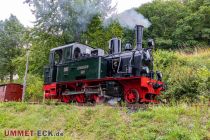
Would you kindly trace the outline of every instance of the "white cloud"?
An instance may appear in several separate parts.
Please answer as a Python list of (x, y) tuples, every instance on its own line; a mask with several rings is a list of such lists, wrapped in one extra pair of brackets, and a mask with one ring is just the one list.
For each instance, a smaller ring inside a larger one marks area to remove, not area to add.
[(0, 20), (5, 20), (3, 19), (9, 18), (10, 14), (12, 14), (16, 16), (20, 21), (20, 22), (26, 26), (33, 26), (32, 21), (36, 20), (35, 19), (35, 18), (32, 14), (28, 5), (23, 3), (25, 1), (23, 0), (0, 0)]
[(151, 0), (112, 0), (112, 5), (115, 5), (117, 2), (117, 13), (120, 13), (131, 8), (138, 7), (143, 4), (149, 2), (153, 1)]
[[(32, 21), (36, 20), (35, 19), (34, 15), (32, 14), (28, 5), (22, 3), (26, 0), (0, 0), (0, 20), (3, 20), (9, 17), (11, 13), (12, 14), (15, 15), (20, 21), (20, 22), (26, 26), (33, 26)], [(113, 5), (117, 3), (117, 13), (121, 13), (121, 12), (134, 7), (137, 7), (144, 3), (152, 1), (153, 0), (113, 0), (112, 5), (113, 3)]]

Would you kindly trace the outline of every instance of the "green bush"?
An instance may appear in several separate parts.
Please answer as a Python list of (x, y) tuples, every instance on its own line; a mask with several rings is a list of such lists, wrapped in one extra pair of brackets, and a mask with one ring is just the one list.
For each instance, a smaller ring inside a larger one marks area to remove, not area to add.
[[(25, 97), (25, 101), (30, 101), (35, 102), (39, 101), (38, 102), (42, 101), (43, 97), (43, 80), (40, 76), (36, 75), (28, 74), (27, 77), (26, 88)], [(23, 78), (21, 78), (16, 81), (14, 82), (18, 83), (23, 84)]]
[(195, 69), (187, 67), (176, 65), (174, 65), (174, 67), (170, 69), (170, 73), (167, 80), (168, 87), (169, 87), (165, 94), (165, 98), (166, 97), (169, 99), (184, 100), (194, 101), (198, 101), (199, 100), (201, 96), (208, 96), (208, 92), (207, 87), (206, 80), (204, 75), (200, 74), (200, 71), (204, 71), (201, 69)]
[(41, 77), (34, 75), (28, 75), (27, 85), (25, 98), (26, 100), (35, 101), (41, 101), (43, 98), (43, 89), (42, 91), (43, 85), (43, 79)]
[(184, 57), (178, 53), (159, 50), (154, 53), (155, 65), (155, 69), (158, 70), (162, 71), (163, 75), (163, 81), (167, 84), (168, 88), (164, 94), (163, 93), (162, 98), (169, 100), (167, 101), (174, 100), (186, 100), (192, 102), (199, 101), (201, 100), (210, 98), (209, 89), (209, 83), (210, 71), (205, 65), (201, 62), (206, 60), (198, 61), (194, 61), (198, 59), (198, 55), (197, 54), (195, 59), (194, 56), (190, 56)]

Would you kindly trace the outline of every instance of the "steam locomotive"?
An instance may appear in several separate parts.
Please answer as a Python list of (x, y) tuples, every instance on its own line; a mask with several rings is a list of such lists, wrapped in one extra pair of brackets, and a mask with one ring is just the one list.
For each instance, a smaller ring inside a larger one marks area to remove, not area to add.
[(109, 42), (109, 54), (105, 54), (103, 49), (95, 49), (91, 47), (77, 42), (51, 49), (49, 59), (49, 65), (44, 67), (44, 84), (43, 88), (46, 99), (59, 99), (62, 101), (67, 103), (72, 102), (84, 103), (89, 102), (97, 102), (115, 98), (119, 101), (124, 101), (129, 104), (140, 103), (149, 103), (151, 102), (156, 103), (158, 102), (156, 98), (164, 89), (164, 84), (162, 81), (162, 75), (160, 71), (153, 72), (153, 65), (152, 48), (154, 47), (154, 43), (152, 39), (148, 39), (148, 48), (142, 48), (143, 26), (137, 24), (135, 28), (136, 40), (136, 46), (133, 50), (131, 44), (127, 43), (122, 52), (121, 40), (117, 38), (112, 38)]

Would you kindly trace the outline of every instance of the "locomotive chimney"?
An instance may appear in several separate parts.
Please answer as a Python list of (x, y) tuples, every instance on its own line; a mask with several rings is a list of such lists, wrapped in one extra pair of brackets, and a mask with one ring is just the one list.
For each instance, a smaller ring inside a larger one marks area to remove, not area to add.
[(142, 48), (142, 42), (143, 34), (143, 30), (144, 26), (140, 25), (136, 25), (135, 29), (136, 39), (136, 48), (137, 50), (141, 50)]

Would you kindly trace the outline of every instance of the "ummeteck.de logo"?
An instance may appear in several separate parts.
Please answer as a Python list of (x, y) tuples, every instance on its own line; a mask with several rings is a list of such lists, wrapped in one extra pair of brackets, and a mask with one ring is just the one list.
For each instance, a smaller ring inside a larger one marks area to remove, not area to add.
[(15, 130), (5, 130), (4, 132), (4, 136), (13, 137), (23, 137), (38, 136), (38, 137), (45, 136), (64, 136), (64, 135), (63, 131), (59, 131), (45, 130), (36, 130), (38, 131), (30, 130), (17, 130), (13, 129)]

